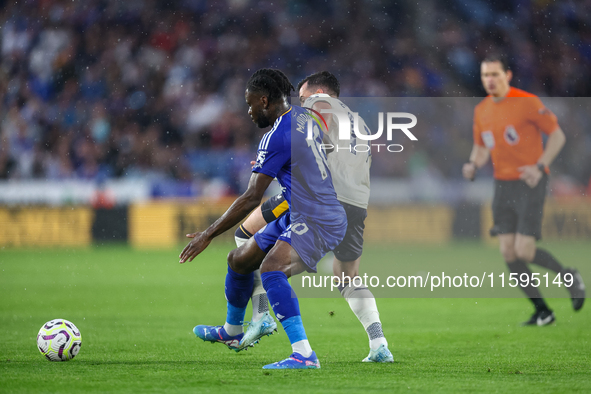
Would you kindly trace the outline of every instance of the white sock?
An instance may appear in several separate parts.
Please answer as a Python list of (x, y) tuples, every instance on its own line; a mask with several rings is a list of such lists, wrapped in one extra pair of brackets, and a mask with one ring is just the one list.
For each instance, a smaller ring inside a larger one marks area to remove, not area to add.
[(306, 339), (298, 341), (292, 344), (292, 349), (294, 353), (298, 353), (302, 355), (303, 357), (307, 358), (311, 356), (312, 352), (313, 352), (309, 343), (307, 339)]
[(369, 326), (366, 330), (369, 338), (370, 350), (377, 350), (381, 345), (385, 345), (386, 349), (388, 347), (388, 343), (384, 336), (380, 322), (375, 322)]
[(235, 336), (240, 334), (243, 333), (243, 326), (241, 325), (234, 325), (230, 324), (226, 321), (223, 327), (227, 334), (231, 336)]
[(235, 236), (235, 242), (238, 248), (247, 242), (250, 239), (242, 238)]
[(267, 295), (262, 284), (260, 270), (256, 270), (254, 273), (254, 281), (253, 292), (251, 297), (252, 303), (253, 308), (252, 321), (257, 321), (261, 318), (264, 313), (269, 311), (268, 300)]
[(363, 286), (361, 287), (346, 286), (341, 289), (342, 296), (346, 299), (349, 304), (351, 309), (363, 326), (368, 335), (370, 348), (375, 351), (383, 343), (387, 348), (388, 344), (384, 336), (382, 329), (378, 311), (374, 296), (368, 288)]

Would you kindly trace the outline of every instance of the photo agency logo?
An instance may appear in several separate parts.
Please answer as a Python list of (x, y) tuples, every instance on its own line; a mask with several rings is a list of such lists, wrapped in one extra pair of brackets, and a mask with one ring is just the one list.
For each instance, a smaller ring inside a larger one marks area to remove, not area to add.
[[(314, 139), (314, 127), (318, 126), (320, 130), (327, 130), (326, 116), (334, 115), (333, 121), (336, 117), (338, 133), (329, 133), (331, 138), (337, 136), (338, 141), (333, 141), (320, 145), (326, 152), (346, 150), (350, 152), (359, 152), (384, 151), (395, 153), (404, 151), (403, 145), (396, 143), (392, 143), (395, 131), (401, 131), (410, 141), (417, 141), (416, 136), (409, 130), (418, 124), (416, 116), (410, 113), (402, 112), (378, 112), (378, 129), (376, 133), (372, 134), (362, 118), (355, 112), (351, 112), (345, 109), (323, 109), (316, 111), (308, 108), (310, 116), (307, 120), (307, 140)], [(381, 138), (385, 128), (386, 143), (378, 143), (377, 140)], [(411, 122), (399, 123), (403, 119), (409, 120)], [(384, 118), (386, 124), (384, 128)]]

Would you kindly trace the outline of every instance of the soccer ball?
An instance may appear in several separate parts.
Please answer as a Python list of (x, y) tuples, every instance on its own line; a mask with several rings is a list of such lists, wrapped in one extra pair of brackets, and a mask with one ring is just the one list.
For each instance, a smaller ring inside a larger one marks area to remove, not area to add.
[(81, 345), (81, 334), (77, 327), (72, 323), (64, 319), (54, 319), (43, 325), (40, 330), (37, 337), (37, 346), (41, 353), (50, 361), (67, 361), (75, 357), (79, 352)]

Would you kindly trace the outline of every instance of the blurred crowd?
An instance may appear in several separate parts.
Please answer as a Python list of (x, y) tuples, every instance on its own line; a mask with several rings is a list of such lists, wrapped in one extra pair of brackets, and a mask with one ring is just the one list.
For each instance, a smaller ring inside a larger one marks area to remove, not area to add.
[[(506, 53), (515, 66), (515, 85), (543, 96), (591, 96), (591, 1), (548, 2), (539, 0), (497, 1), (492, 9), (483, 2), (447, 1), (393, 2), (384, 0), (328, 1), (227, 0), (223, 1), (187, 0), (172, 1), (152, 0), (0, 0), (0, 179), (85, 179), (99, 182), (114, 178), (135, 178), (189, 182), (217, 182), (230, 194), (244, 189), (261, 131), (250, 122), (244, 100), (244, 87), (249, 76), (260, 67), (283, 69), (295, 86), (305, 76), (325, 68), (340, 78), (342, 96), (439, 97), (482, 96), (478, 63), (487, 52), (497, 50)], [(471, 144), (471, 128), (448, 135), (436, 129), (427, 131), (421, 144), (394, 159), (394, 164), (373, 169), (377, 176), (411, 177), (425, 169), (443, 179), (460, 177), (460, 165), (468, 157)], [(570, 141), (561, 157), (591, 152), (591, 131), (564, 129)], [(583, 188), (591, 174), (591, 161), (582, 168), (568, 160), (558, 160), (557, 169)], [(455, 146), (451, 157), (441, 154), (441, 145)]]

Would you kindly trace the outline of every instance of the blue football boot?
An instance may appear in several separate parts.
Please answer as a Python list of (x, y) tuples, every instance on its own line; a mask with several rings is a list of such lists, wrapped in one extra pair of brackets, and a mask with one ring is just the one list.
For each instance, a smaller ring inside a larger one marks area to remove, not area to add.
[(240, 346), (240, 342), (243, 337), (243, 333), (233, 336), (228, 335), (222, 326), (217, 326), (199, 325), (194, 327), (193, 331), (196, 336), (204, 341), (208, 341), (212, 343), (221, 343), (225, 344), (229, 348), (237, 352), (245, 348)]
[(307, 359), (298, 353), (294, 353), (288, 358), (284, 360), (270, 364), (264, 366), (263, 369), (320, 369), (320, 364), (318, 359), (314, 351)]

